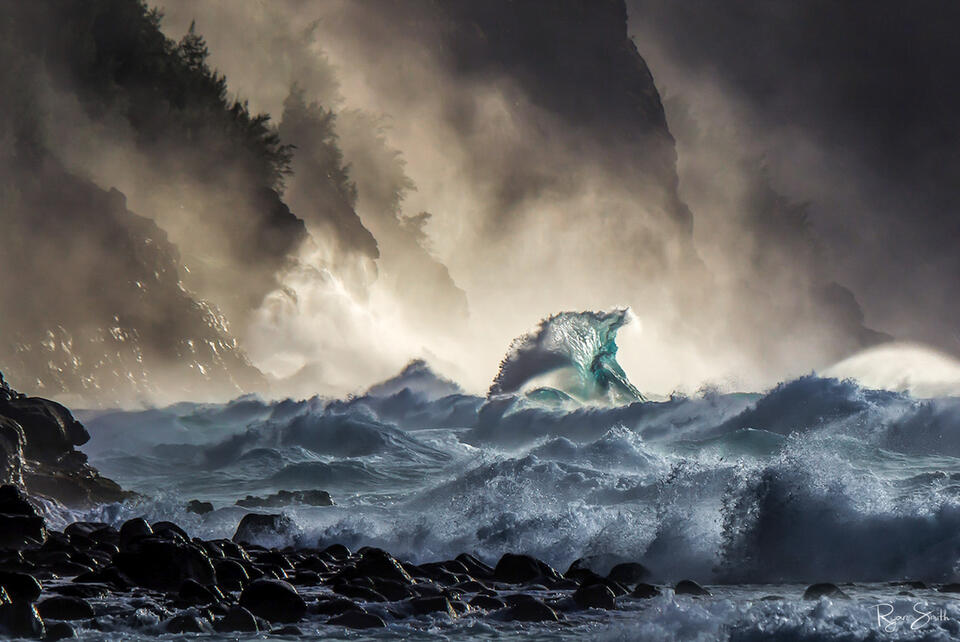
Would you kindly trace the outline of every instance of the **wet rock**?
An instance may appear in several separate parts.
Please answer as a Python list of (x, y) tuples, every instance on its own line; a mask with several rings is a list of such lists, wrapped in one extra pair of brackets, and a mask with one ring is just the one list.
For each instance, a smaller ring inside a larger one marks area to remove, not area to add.
[(46, 633), (44, 639), (48, 641), (77, 638), (77, 633), (73, 626), (67, 622), (53, 622), (46, 625)]
[(680, 580), (673, 589), (676, 595), (708, 596), (712, 594), (708, 590), (691, 580)]
[(611, 569), (606, 578), (622, 585), (633, 585), (646, 579), (650, 574), (648, 569), (642, 564), (635, 562), (619, 563)]
[(7, 484), (0, 487), (0, 513), (8, 515), (22, 515), (36, 517), (37, 513), (34, 507), (28, 500), (26, 495), (15, 485)]
[(357, 575), (393, 580), (405, 584), (413, 584), (414, 580), (395, 558), (385, 551), (378, 549), (368, 549), (358, 561), (355, 566), (355, 571)]
[(483, 595), (478, 595), (469, 600), (469, 605), (476, 608), (489, 611), (496, 610), (506, 607), (506, 603), (494, 597)]
[(223, 595), (217, 587), (205, 587), (195, 580), (188, 578), (182, 583), (178, 592), (178, 597), (185, 602), (200, 605), (204, 605), (218, 602), (224, 599)]
[(501, 557), (494, 570), (493, 576), (496, 581), (515, 584), (527, 583), (544, 578), (551, 580), (558, 580), (562, 578), (557, 571), (543, 562), (527, 555), (519, 555), (507, 553)]
[(379, 578), (374, 578), (373, 583), (373, 590), (387, 598), (390, 601), (399, 601), (410, 597), (414, 595), (411, 586), (395, 580), (387, 580)]
[(185, 580), (192, 579), (205, 586), (215, 584), (216, 577), (214, 567), (203, 549), (195, 545), (152, 538), (144, 538), (137, 542), (134, 549), (117, 554), (114, 558), (114, 562), (123, 575), (139, 586), (162, 591), (177, 591)]
[(0, 413), (14, 420), (23, 428), (26, 438), (25, 454), (28, 458), (47, 463), (56, 462), (62, 455), (72, 451), (74, 446), (82, 445), (91, 439), (86, 430), (64, 406), (46, 399), (31, 397), (21, 397), (0, 404)]
[(87, 539), (93, 540), (92, 536), (95, 532), (110, 528), (108, 524), (100, 522), (92, 522), (80, 521), (72, 523), (64, 528), (63, 533), (69, 537), (80, 536)]
[(215, 510), (211, 502), (203, 502), (195, 499), (188, 502), (185, 511), (199, 515), (205, 515)]
[(348, 628), (359, 629), (385, 628), (386, 624), (383, 619), (376, 615), (361, 611), (349, 611), (332, 618), (327, 621), (328, 625), (342, 626)]
[(351, 583), (341, 583), (333, 586), (334, 592), (344, 596), (370, 602), (384, 602), (388, 601), (386, 597), (369, 587), (359, 585)]
[(465, 566), (467, 572), (471, 577), (482, 580), (489, 580), (493, 579), (494, 569), (477, 558), (468, 554), (464, 553), (457, 556), (456, 560)]
[(960, 593), (960, 583), (949, 583), (940, 586), (937, 590), (943, 593)]
[(840, 589), (835, 584), (829, 583), (816, 583), (808, 587), (804, 592), (803, 599), (808, 600), (816, 600), (822, 597), (827, 597), (833, 599), (850, 599), (849, 596)]
[(333, 544), (323, 549), (320, 553), (320, 555), (339, 561), (345, 560), (351, 556), (351, 552), (347, 547), (340, 544)]
[(230, 608), (224, 616), (215, 622), (214, 627), (217, 632), (255, 632), (259, 630), (256, 618), (249, 610), (240, 606), (235, 606)]
[(254, 543), (264, 538), (274, 538), (292, 531), (294, 526), (290, 517), (280, 514), (265, 514), (249, 513), (242, 518), (232, 539), (236, 543)]
[(320, 576), (314, 571), (302, 569), (296, 571), (292, 580), (292, 583), (297, 586), (315, 586), (320, 583)]
[(326, 615), (338, 615), (350, 611), (365, 611), (362, 607), (352, 600), (341, 597), (329, 596), (319, 600), (314, 610), (317, 614)]
[(591, 608), (611, 610), (616, 608), (615, 595), (608, 586), (601, 584), (595, 584), (588, 586), (582, 586), (575, 591), (572, 597), (575, 603), (582, 608)]
[(244, 498), (236, 501), (237, 506), (249, 508), (279, 508), (297, 504), (313, 506), (329, 506), (334, 505), (328, 491), (318, 490), (303, 490), (293, 491), (281, 490), (274, 494), (264, 497), (259, 497), (248, 495)]
[(142, 518), (135, 518), (125, 522), (121, 527), (119, 532), (120, 536), (120, 548), (123, 549), (128, 547), (141, 538), (153, 535), (153, 528)]
[(30, 547), (39, 545), (46, 539), (46, 531), (44, 520), (39, 516), (0, 514), (0, 549), (15, 550), (20, 550)]
[(523, 596), (529, 599), (518, 600), (514, 600), (514, 602), (505, 613), (506, 619), (514, 621), (535, 622), (539, 622), (550, 621), (555, 622), (560, 621), (557, 613), (543, 602), (530, 596)]
[(94, 610), (88, 603), (81, 598), (68, 596), (59, 595), (45, 599), (37, 604), (37, 609), (41, 617), (45, 619), (70, 620), (88, 619), (94, 617)]
[(177, 634), (188, 633), (204, 633), (209, 632), (213, 629), (208, 621), (194, 614), (181, 614), (174, 617), (168, 621), (165, 627), (166, 631)]
[(652, 585), (644, 583), (639, 583), (634, 589), (630, 596), (635, 598), (646, 599), (650, 599), (660, 595), (661, 593), (660, 589)]
[(163, 539), (187, 542), (191, 542), (189, 535), (180, 527), (173, 522), (165, 521), (155, 522), (151, 527), (154, 534)]
[(13, 637), (42, 638), (45, 633), (45, 625), (35, 606), (27, 602), (0, 603), (0, 634)]
[(234, 560), (222, 560), (214, 563), (215, 571), (219, 586), (224, 589), (232, 591), (241, 590), (248, 584), (251, 579), (243, 565)]
[(42, 593), (42, 585), (36, 578), (29, 574), (21, 572), (11, 571), (0, 571), (0, 587), (3, 587), (11, 600), (15, 602), (24, 602), (31, 603), (36, 601)]
[(72, 581), (79, 584), (105, 584), (112, 587), (117, 590), (126, 590), (130, 588), (130, 584), (117, 567), (112, 566), (76, 576)]
[(417, 598), (409, 600), (407, 603), (412, 613), (417, 616), (438, 613), (443, 613), (453, 618), (457, 617), (457, 613), (453, 608), (449, 600), (444, 597), (428, 597), (424, 598)]
[(453, 586), (453, 588), (467, 593), (476, 593), (487, 588), (484, 584), (476, 580), (469, 580), (464, 582), (461, 582)]
[(301, 619), (306, 613), (306, 603), (293, 586), (286, 582), (278, 580), (260, 579), (254, 581), (242, 591), (239, 604), (255, 615), (272, 622), (295, 622)]

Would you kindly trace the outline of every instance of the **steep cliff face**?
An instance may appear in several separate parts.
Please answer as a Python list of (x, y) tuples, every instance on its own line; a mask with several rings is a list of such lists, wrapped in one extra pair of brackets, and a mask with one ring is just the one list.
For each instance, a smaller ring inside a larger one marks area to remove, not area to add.
[(469, 77), (507, 77), (517, 84), (531, 103), (542, 111), (536, 112), (530, 125), (566, 140), (566, 146), (580, 159), (597, 162), (624, 182), (644, 181), (651, 192), (656, 190), (667, 215), (686, 230), (693, 224), (690, 212), (677, 196), (676, 153), (659, 94), (650, 71), (627, 32), (627, 12), (622, 0), (578, 0), (560, 3), (542, 0), (488, 3), (463, 1), (437, 3), (443, 47), (451, 54), (447, 58), (451, 72)]
[(160, 397), (229, 396), (264, 384), (261, 374), (248, 363), (217, 309), (191, 295), (181, 286), (178, 252), (154, 222), (127, 211), (124, 196), (115, 190), (109, 192), (70, 174), (49, 157), (43, 163), (7, 173), (18, 189), (15, 201), (8, 201), (1, 227), (11, 242), (0, 243), (0, 262), (7, 272), (0, 286), (0, 361), (18, 388), (48, 395), (73, 395), (91, 403), (126, 403)]

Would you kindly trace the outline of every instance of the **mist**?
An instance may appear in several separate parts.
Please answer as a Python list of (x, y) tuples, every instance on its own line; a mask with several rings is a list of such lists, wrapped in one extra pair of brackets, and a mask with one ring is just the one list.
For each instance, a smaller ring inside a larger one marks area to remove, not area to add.
[[(97, 85), (46, 60), (30, 78), (45, 150), (68, 172), (123, 197), (124, 208), (155, 223), (170, 245), (168, 274), (179, 295), (209, 308), (220, 333), (252, 376), (195, 395), (256, 391), (273, 396), (352, 393), (390, 376), (417, 357), (473, 392), (486, 391), (510, 342), (558, 311), (630, 309), (632, 321), (620, 331), (620, 362), (641, 391), (657, 396), (708, 388), (757, 389), (830, 365), (892, 338), (919, 341), (950, 352), (956, 347), (939, 284), (951, 258), (938, 252), (911, 276), (902, 276), (904, 262), (921, 250), (921, 232), (901, 229), (910, 176), (889, 182), (890, 158), (870, 165), (869, 147), (825, 142), (832, 112), (853, 102), (829, 101), (825, 81), (819, 117), (793, 120), (789, 82), (774, 84), (767, 69), (738, 54), (732, 23), (698, 49), (684, 45), (683, 30), (709, 16), (652, 2), (581, 4), (556, 15), (537, 2), (493, 10), (465, 2), (431, 6), (381, 0), (372, 3), (290, 2), (162, 2), (156, 23), (202, 98), (157, 98), (176, 118), (92, 106)], [(204, 129), (216, 100), (251, 144)], [(156, 399), (160, 387), (138, 385), (113, 400)], [(158, 333), (156, 343), (197, 344), (182, 328)], [(50, 390), (96, 398), (99, 384), (67, 386), (61, 382)], [(941, 222), (932, 187), (914, 205)], [(158, 363), (133, 378), (147, 381), (152, 367), (174, 382), (177, 367)], [(118, 306), (95, 294), (92, 307), (109, 320)], [(731, 63), (719, 71), (707, 61), (720, 49)], [(785, 9), (764, 18), (778, 26), (790, 20)], [(502, 30), (505, 10), (524, 31)], [(116, 81), (148, 104), (148, 93)], [(823, 56), (848, 54), (838, 45)]]

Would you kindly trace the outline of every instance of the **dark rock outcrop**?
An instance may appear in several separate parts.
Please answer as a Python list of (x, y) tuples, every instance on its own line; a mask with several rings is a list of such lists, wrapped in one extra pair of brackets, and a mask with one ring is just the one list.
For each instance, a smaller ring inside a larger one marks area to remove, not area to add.
[(346, 627), (346, 628), (357, 629), (385, 628), (386, 624), (382, 618), (374, 614), (358, 611), (350, 611), (334, 617), (327, 621), (327, 624)]
[(76, 620), (92, 618), (95, 614), (93, 609), (83, 598), (64, 596), (55, 596), (43, 600), (37, 604), (37, 609), (42, 618), (46, 619), (69, 620)]
[(708, 596), (712, 594), (706, 589), (697, 583), (691, 580), (682, 580), (677, 583), (674, 589), (676, 595)]
[(610, 610), (616, 608), (616, 597), (611, 589), (605, 585), (601, 584), (594, 584), (586, 586), (582, 586), (575, 591), (573, 595), (573, 599), (576, 604), (582, 608), (593, 608)]
[[(70, 507), (85, 508), (101, 503), (121, 501), (131, 496), (110, 480), (102, 477), (87, 462), (86, 455), (74, 448), (89, 441), (89, 434), (65, 407), (55, 402), (40, 398), (28, 397), (17, 393), (4, 383), (0, 401), (0, 483), (23, 489), (31, 494), (46, 496)], [(5, 522), (0, 529), (6, 535), (1, 538), (9, 542), (17, 533), (36, 538), (40, 533), (31, 512), (22, 510), (11, 512), (4, 498), (14, 491), (6, 489), (0, 492), (0, 516), (19, 515), (18, 519), (0, 518)]]
[(232, 539), (236, 543), (255, 543), (264, 538), (276, 537), (289, 532), (293, 527), (293, 523), (290, 517), (280, 514), (263, 514), (249, 513), (242, 518)]
[(559, 573), (547, 564), (528, 555), (520, 555), (507, 553), (502, 556), (494, 570), (493, 576), (497, 581), (516, 584), (537, 581), (544, 579), (551, 581), (562, 579)]
[(295, 622), (303, 618), (307, 611), (306, 603), (293, 586), (286, 582), (280, 580), (264, 579), (257, 579), (241, 592), (240, 605), (255, 615), (271, 622)]
[(834, 584), (830, 583), (817, 583), (809, 586), (805, 591), (803, 595), (803, 599), (808, 600), (816, 600), (822, 597), (827, 597), (833, 599), (850, 599), (850, 597), (838, 587)]
[(300, 504), (314, 506), (332, 506), (333, 502), (328, 492), (321, 490), (303, 490), (293, 491), (281, 490), (274, 494), (264, 497), (259, 497), (248, 495), (244, 499), (236, 500), (236, 505), (248, 508), (278, 508), (288, 506), (292, 504)]

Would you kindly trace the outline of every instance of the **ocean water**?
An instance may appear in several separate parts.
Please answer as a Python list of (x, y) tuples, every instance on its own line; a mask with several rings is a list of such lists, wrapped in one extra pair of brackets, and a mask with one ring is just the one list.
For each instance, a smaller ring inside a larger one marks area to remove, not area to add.
[[(145, 497), (139, 504), (102, 507), (83, 516), (117, 523), (134, 516), (175, 521), (196, 537), (230, 537), (246, 510), (234, 505), (238, 498), (281, 490), (322, 489), (331, 492), (334, 507), (283, 507), (296, 527), (263, 545), (381, 547), (414, 563), (446, 559), (467, 551), (492, 564), (505, 552), (529, 553), (564, 571), (576, 558), (602, 574), (621, 561), (641, 561), (661, 585), (688, 578), (710, 587), (713, 597), (674, 596), (671, 590), (652, 600), (619, 599), (617, 611), (569, 611), (565, 626), (517, 624), (486, 617), (397, 620), (375, 638), (396, 635), (425, 639), (571, 638), (684, 640), (699, 639), (948, 639), (960, 635), (960, 603), (934, 587), (960, 579), (960, 398), (917, 399), (903, 393), (866, 389), (853, 381), (807, 375), (761, 394), (706, 394), (648, 402), (631, 386), (616, 361), (616, 329), (626, 318), (595, 314), (553, 317), (538, 332), (515, 343), (489, 396), (471, 396), (416, 361), (394, 378), (355, 398), (269, 401), (247, 396), (222, 405), (185, 403), (143, 411), (90, 411), (77, 413), (93, 435), (85, 450), (101, 472)], [(837, 582), (851, 600), (801, 600), (806, 585), (816, 582)], [(216, 511), (200, 517), (184, 510), (191, 498), (212, 502)], [(308, 622), (300, 628), (355, 639), (356, 634)], [(102, 639), (141, 635), (119, 621)], [(908, 588), (902, 581), (923, 581), (931, 588)]]

